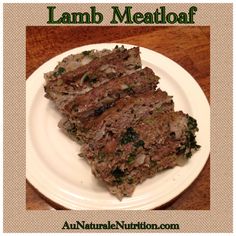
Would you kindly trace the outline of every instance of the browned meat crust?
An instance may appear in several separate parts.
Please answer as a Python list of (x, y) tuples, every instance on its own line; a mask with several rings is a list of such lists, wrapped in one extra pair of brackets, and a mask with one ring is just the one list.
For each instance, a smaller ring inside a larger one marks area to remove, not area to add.
[(105, 110), (113, 106), (115, 102), (123, 97), (130, 95), (136, 95), (150, 91), (155, 91), (159, 78), (154, 73), (151, 69), (146, 67), (146, 68), (125, 76), (109, 81), (98, 87), (93, 89), (85, 94), (76, 96), (74, 99), (65, 106), (65, 112), (70, 118), (86, 119), (90, 116), (98, 116), (102, 114)]
[(74, 140), (88, 142), (91, 140), (98, 145), (101, 144), (99, 140), (103, 137), (105, 137), (107, 133), (111, 133), (115, 134), (123, 130), (131, 124), (136, 122), (143, 117), (151, 113), (165, 112), (169, 111), (173, 111), (174, 107), (173, 104), (172, 97), (168, 96), (167, 93), (162, 91), (159, 89), (156, 91), (150, 91), (146, 93), (139, 96), (131, 96), (125, 97), (119, 100), (116, 105), (106, 111), (98, 117), (91, 117), (84, 122), (81, 122), (76, 119), (65, 118), (60, 121), (59, 126), (61, 128), (67, 133), (71, 136), (74, 136)]
[(107, 55), (95, 59), (89, 63), (83, 66), (78, 67), (76, 70), (64, 73), (60, 76), (47, 80), (45, 87), (45, 95), (48, 99), (53, 100), (59, 110), (63, 111), (65, 104), (79, 94), (83, 94), (100, 85), (108, 81), (131, 73), (141, 68), (141, 61), (139, 53), (139, 49), (140, 48), (136, 47), (128, 50), (124, 49), (114, 50), (113, 52)]

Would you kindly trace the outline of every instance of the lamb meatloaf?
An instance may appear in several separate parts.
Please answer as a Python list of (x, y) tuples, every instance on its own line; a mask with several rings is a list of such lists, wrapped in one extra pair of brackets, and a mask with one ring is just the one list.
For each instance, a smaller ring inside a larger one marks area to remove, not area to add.
[(120, 200), (126, 196), (131, 196), (136, 186), (148, 178), (153, 176), (158, 172), (175, 166), (191, 157), (200, 147), (197, 143), (195, 134), (198, 130), (197, 121), (182, 111), (175, 111), (173, 97), (156, 87), (161, 79), (148, 67), (142, 68), (139, 47), (127, 48), (116, 46), (113, 50), (85, 51), (79, 54), (67, 56), (54, 70), (45, 74), (46, 83), (45, 88), (45, 97), (55, 104), (56, 109), (61, 113), (62, 117), (58, 125), (63, 132), (81, 146), (81, 155), (90, 165), (94, 176), (104, 183), (110, 192)]
[(77, 96), (67, 104), (65, 105), (64, 109), (64, 113), (73, 118), (77, 118), (82, 120), (86, 119), (90, 116), (97, 116), (103, 113), (107, 109), (115, 104), (116, 101), (123, 97), (130, 95), (136, 95), (150, 91), (155, 91), (156, 87), (158, 83), (159, 77), (155, 75), (151, 69), (146, 67), (146, 68), (137, 71), (125, 76), (120, 77), (116, 79), (111, 80), (98, 87), (93, 89), (85, 94)]
[(82, 155), (87, 158), (92, 168), (94, 175), (105, 183), (111, 193), (121, 199), (125, 196), (131, 196), (137, 184), (141, 183), (146, 179), (153, 176), (159, 171), (176, 166), (179, 158), (189, 158), (199, 147), (196, 142), (194, 133), (198, 130), (196, 120), (181, 111), (179, 112), (169, 111), (171, 112), (158, 112), (144, 117), (135, 124), (129, 127), (120, 130), (119, 135), (114, 136), (110, 132), (107, 137), (103, 138), (98, 142), (104, 144), (98, 148), (94, 148), (94, 146), (89, 144), (83, 146), (83, 151)]
[(84, 122), (82, 122), (78, 119), (64, 118), (59, 122), (59, 127), (73, 139), (79, 142), (87, 142), (91, 141), (94, 145), (100, 145), (100, 139), (105, 138), (108, 133), (113, 133), (114, 136), (118, 132), (131, 124), (136, 122), (143, 117), (153, 113), (173, 111), (174, 109), (174, 104), (171, 96), (167, 96), (169, 95), (159, 89), (156, 91), (149, 91), (144, 94), (140, 95), (128, 96), (121, 99), (117, 102), (115, 106), (107, 110), (102, 114), (95, 117), (91, 117)]
[[(66, 63), (64, 68), (61, 64), (55, 68), (54, 72), (50, 72), (45, 74), (46, 84), (44, 88), (46, 93), (45, 96), (54, 102), (56, 106), (59, 110), (63, 110), (65, 104), (79, 94), (83, 94), (100, 85), (110, 80), (126, 75), (130, 74), (135, 71), (141, 68), (141, 62), (139, 48), (135, 47), (128, 50), (123, 47), (117, 47), (111, 51), (98, 52), (90, 51), (86, 51), (67, 59), (65, 62)], [(72, 65), (76, 64), (78, 66), (73, 70), (71, 70)], [(78, 64), (74, 63), (78, 60)]]

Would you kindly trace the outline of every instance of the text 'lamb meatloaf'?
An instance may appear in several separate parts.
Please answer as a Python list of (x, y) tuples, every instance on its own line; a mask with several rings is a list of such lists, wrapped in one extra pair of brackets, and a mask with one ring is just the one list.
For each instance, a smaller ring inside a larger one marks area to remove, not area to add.
[(51, 100), (62, 114), (62, 118), (59, 122), (58, 126), (66, 135), (82, 146), (80, 156), (84, 157), (90, 165), (94, 176), (104, 183), (111, 194), (115, 195), (120, 200), (126, 196), (131, 196), (136, 186), (163, 169), (171, 168), (190, 158), (194, 152), (200, 148), (196, 141), (197, 123), (195, 119), (181, 111), (174, 111), (174, 105), (173, 98), (157, 87), (160, 78), (148, 67), (142, 68), (139, 47), (128, 49), (116, 46), (113, 50), (98, 50), (85, 51), (79, 54), (69, 56), (63, 59), (54, 70), (45, 74), (46, 83), (45, 88), (45, 97)]

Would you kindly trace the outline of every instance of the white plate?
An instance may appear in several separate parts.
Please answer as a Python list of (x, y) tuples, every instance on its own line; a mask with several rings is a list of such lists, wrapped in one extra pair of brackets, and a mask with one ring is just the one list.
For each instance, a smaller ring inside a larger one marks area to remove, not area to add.
[[(200, 131), (197, 134), (197, 141), (201, 145), (201, 149), (196, 153), (192, 157), (184, 167), (176, 167), (158, 174), (154, 177), (137, 186), (136, 190), (131, 198), (124, 198), (121, 202), (109, 193), (103, 185), (92, 175), (91, 170), (87, 162), (78, 156), (80, 149), (79, 145), (72, 141), (59, 130), (57, 124), (60, 119), (60, 115), (53, 107), (50, 101), (44, 97), (43, 83), (44, 84), (43, 74), (53, 69), (62, 59), (70, 54), (75, 54), (87, 50), (93, 49), (114, 48), (117, 44), (108, 43), (110, 44), (95, 44), (73, 49), (53, 58), (38, 68), (29, 78), (26, 83), (26, 142), (27, 146), (26, 165), (26, 176), (30, 183), (49, 199), (69, 209), (89, 209), (93, 210), (100, 209), (116, 209), (145, 210), (152, 209), (166, 203), (177, 196), (191, 184), (201, 171), (208, 159), (210, 147), (210, 109), (206, 98), (203, 92), (192, 76), (176, 63), (163, 55), (145, 48), (140, 48), (143, 67), (147, 66), (153, 69), (155, 73), (161, 77), (160, 84), (160, 88), (168, 92), (169, 95), (173, 95), (173, 99), (175, 104), (175, 110), (182, 110), (197, 119)], [(129, 48), (133, 45), (124, 45), (125, 47)]]

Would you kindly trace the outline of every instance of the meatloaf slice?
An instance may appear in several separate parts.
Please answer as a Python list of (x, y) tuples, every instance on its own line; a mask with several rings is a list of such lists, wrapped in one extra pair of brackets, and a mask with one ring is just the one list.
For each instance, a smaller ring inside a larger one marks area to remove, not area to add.
[(60, 111), (62, 105), (62, 107), (75, 96), (79, 94), (83, 94), (89, 91), (93, 88), (97, 87), (104, 83), (108, 81), (131, 73), (141, 68), (141, 61), (139, 53), (139, 48), (135, 47), (128, 50), (122, 47), (115, 50), (111, 53), (107, 55), (97, 58), (93, 60), (89, 63), (74, 70), (60, 74), (55, 78), (48, 79), (46, 84), (44, 88), (45, 90), (45, 97), (55, 102), (56, 106)]
[(53, 71), (48, 72), (44, 74), (44, 77), (47, 82), (50, 80), (55, 80), (61, 77), (64, 73), (78, 69), (78, 68), (87, 64), (94, 60), (94, 59), (102, 57), (111, 53), (115, 51), (116, 50), (122, 50), (125, 48), (123, 47), (117, 47), (112, 50), (106, 49), (100, 50), (96, 50), (84, 51), (81, 53), (76, 54), (72, 54), (64, 58), (63, 59), (62, 61), (58, 62), (57, 66), (55, 67)]
[(105, 141), (104, 137), (106, 137), (108, 133), (112, 133), (114, 135), (132, 124), (137, 122), (141, 118), (146, 116), (151, 113), (165, 112), (169, 111), (173, 111), (174, 107), (173, 101), (171, 96), (167, 96), (169, 95), (159, 89), (156, 91), (150, 91), (146, 93), (139, 96), (124, 97), (117, 101), (116, 105), (105, 111), (104, 113), (97, 117), (92, 117), (84, 122), (67, 118), (62, 119), (59, 123), (59, 127), (73, 139), (77, 141), (87, 142), (91, 142), (95, 145), (101, 145), (103, 144), (99, 141), (102, 137), (104, 142)]
[(198, 131), (196, 120), (180, 111), (181, 112), (156, 113), (145, 117), (135, 124), (121, 131), (119, 135), (115, 137), (111, 134), (102, 147), (92, 149), (90, 144), (84, 145), (82, 149), (82, 155), (87, 158), (92, 168), (92, 173), (106, 184), (111, 193), (121, 199), (125, 196), (131, 196), (137, 184), (154, 175), (159, 171), (164, 169), (173, 167), (178, 164), (178, 158), (189, 158), (195, 150), (201, 147), (196, 143), (195, 132)]
[(106, 110), (115, 104), (117, 100), (128, 95), (136, 95), (150, 91), (155, 91), (159, 78), (154, 73), (151, 69), (146, 67), (146, 68), (137, 71), (129, 75), (124, 76), (116, 79), (115, 80), (111, 80), (98, 87), (93, 89), (85, 94), (76, 96), (73, 100), (66, 105), (63, 113), (67, 114), (70, 118), (75, 119), (77, 118), (82, 120), (86, 119), (90, 116), (98, 116), (102, 114)]

